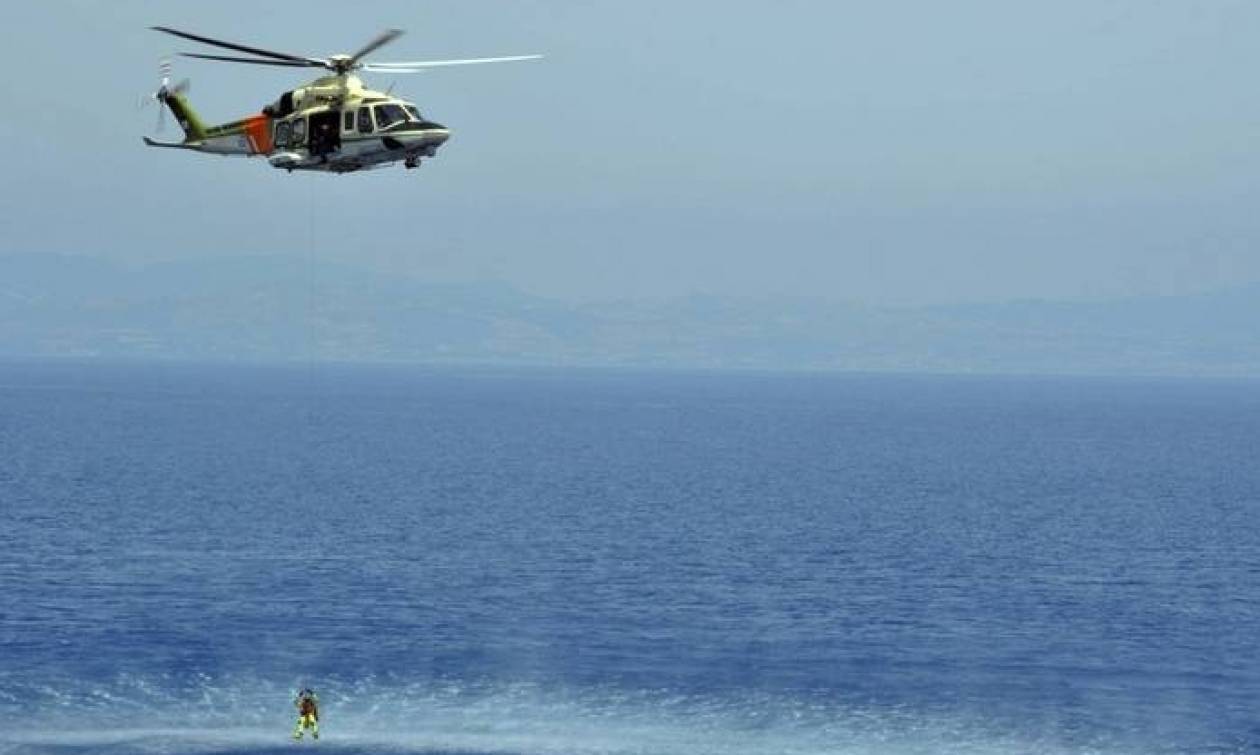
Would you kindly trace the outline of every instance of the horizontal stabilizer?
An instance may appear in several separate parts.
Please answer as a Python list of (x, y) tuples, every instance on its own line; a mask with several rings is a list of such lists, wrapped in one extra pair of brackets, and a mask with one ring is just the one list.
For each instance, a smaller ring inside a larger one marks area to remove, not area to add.
[(188, 149), (195, 149), (197, 145), (193, 144), (180, 142), (163, 142), (154, 140), (148, 137), (143, 137), (143, 141), (147, 146), (158, 147)]

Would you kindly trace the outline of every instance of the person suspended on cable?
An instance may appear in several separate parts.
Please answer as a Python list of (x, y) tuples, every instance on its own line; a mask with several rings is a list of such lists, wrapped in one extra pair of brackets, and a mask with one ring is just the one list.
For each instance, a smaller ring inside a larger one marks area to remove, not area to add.
[(299, 692), (295, 700), (295, 705), (298, 711), (298, 719), (293, 735), (293, 739), (301, 739), (306, 729), (311, 730), (313, 739), (318, 739), (319, 735), (318, 718), (319, 720), (318, 698), (311, 688), (305, 688)]

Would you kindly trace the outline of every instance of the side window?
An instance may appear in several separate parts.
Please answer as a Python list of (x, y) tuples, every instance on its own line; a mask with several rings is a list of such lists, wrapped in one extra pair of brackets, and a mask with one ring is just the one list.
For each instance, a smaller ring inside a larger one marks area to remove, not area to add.
[(290, 146), (297, 147), (304, 144), (306, 135), (306, 122), (305, 118), (297, 118), (292, 123), (292, 129), (291, 133)]
[(281, 121), (276, 124), (274, 139), (275, 146), (280, 148), (287, 147), (290, 139), (290, 124), (286, 121)]
[(404, 110), (396, 104), (389, 103), (382, 105), (376, 105), (374, 109), (377, 127), (381, 130), (385, 130), (395, 124), (406, 120), (407, 117)]
[(353, 131), (355, 127), (355, 115), (354, 111), (346, 111), (343, 115), (343, 131), (348, 132)]
[(362, 107), (358, 109), (357, 122), (359, 132), (364, 133), (371, 133), (373, 130), (373, 126), (370, 113), (370, 109), (366, 107)]

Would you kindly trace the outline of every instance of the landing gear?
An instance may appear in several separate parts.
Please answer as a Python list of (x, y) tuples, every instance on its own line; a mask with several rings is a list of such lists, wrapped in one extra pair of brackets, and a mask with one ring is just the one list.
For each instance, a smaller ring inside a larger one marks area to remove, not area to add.
[(405, 159), (404, 164), (405, 168), (410, 169), (414, 169), (420, 167), (420, 159), (415, 156), (411, 156)]

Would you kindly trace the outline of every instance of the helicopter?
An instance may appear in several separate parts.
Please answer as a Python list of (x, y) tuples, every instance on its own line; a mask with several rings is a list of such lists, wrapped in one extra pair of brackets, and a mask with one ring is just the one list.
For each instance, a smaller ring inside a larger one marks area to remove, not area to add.
[(541, 54), (454, 60), (395, 62), (367, 61), (365, 57), (404, 34), (396, 28), (383, 31), (353, 54), (338, 54), (323, 58), (294, 55), (229, 42), (156, 25), (150, 29), (207, 45), (247, 54), (253, 57), (218, 55), (184, 52), (182, 56), (215, 61), (299, 68), (321, 68), (331, 72), (280, 95), (276, 101), (263, 107), (260, 113), (219, 125), (208, 125), (194, 112), (187, 99), (188, 80), (170, 85), (170, 62), (163, 62), (161, 84), (150, 98), (171, 111), (185, 134), (181, 142), (166, 142), (144, 137), (145, 145), (221, 155), (264, 156), (272, 167), (285, 170), (320, 171), (340, 174), (382, 167), (401, 161), (408, 170), (419, 166), (422, 158), (433, 157), (450, 136), (449, 128), (424, 117), (414, 103), (366, 87), (356, 71), (390, 74), (413, 73), (439, 67), (539, 59)]

